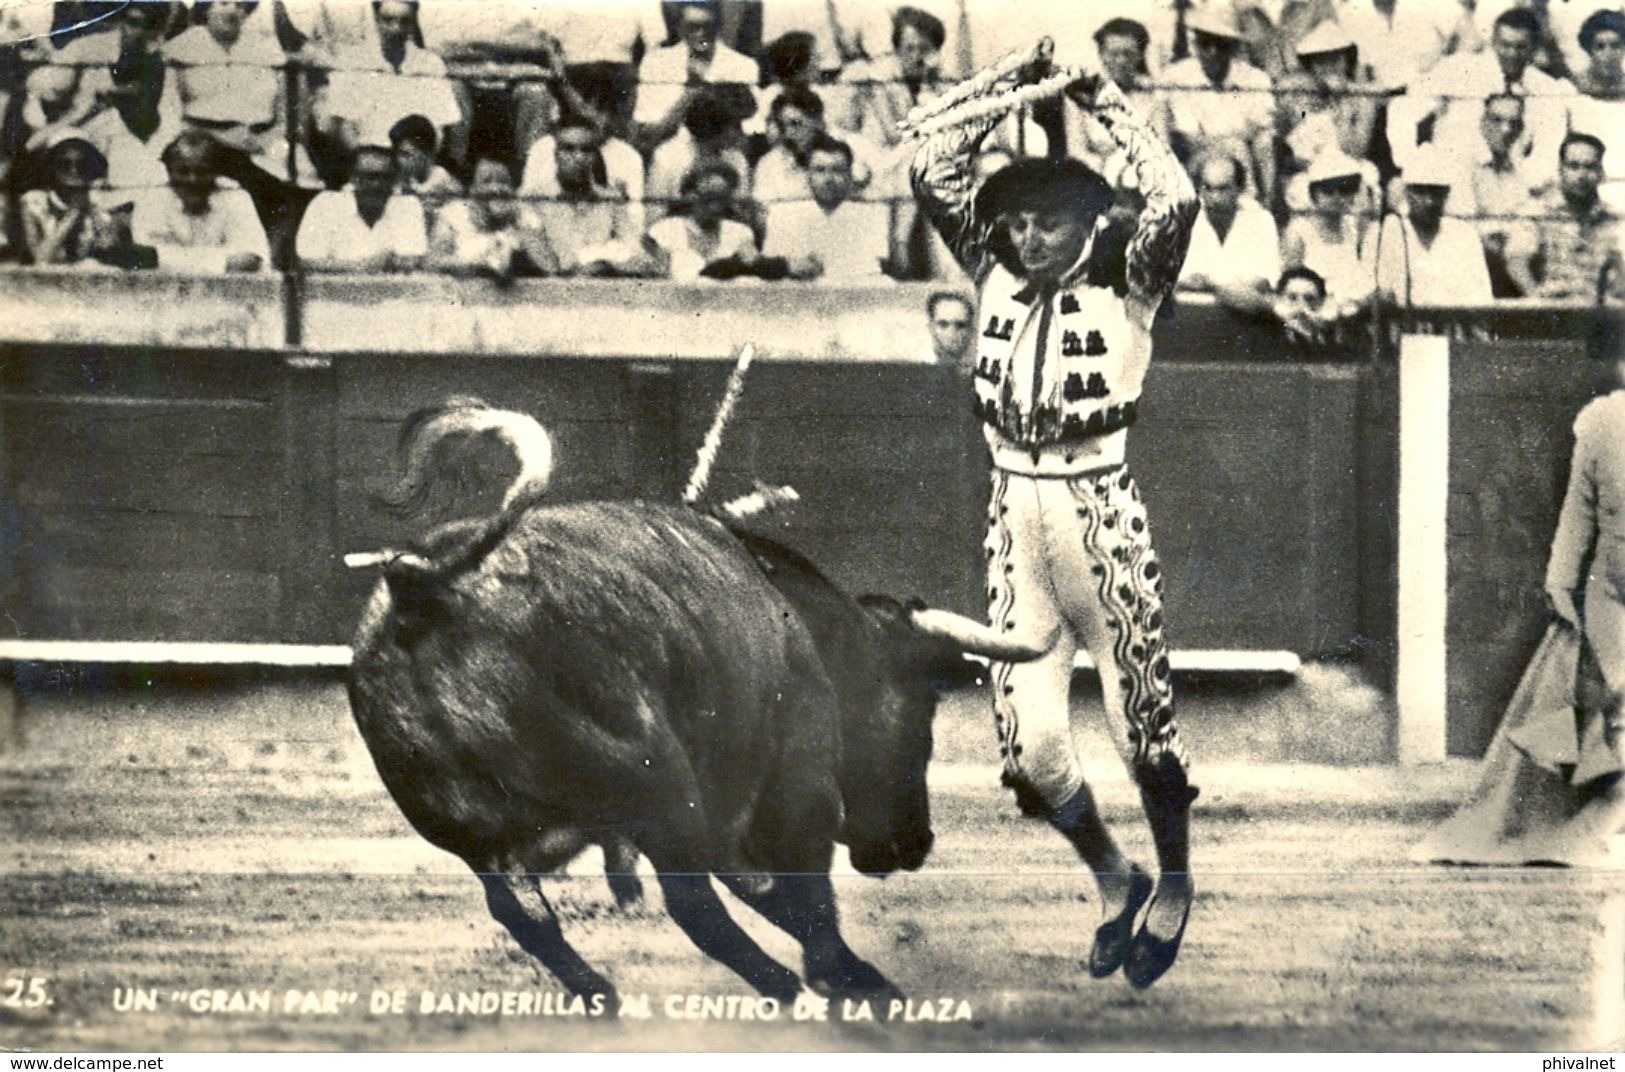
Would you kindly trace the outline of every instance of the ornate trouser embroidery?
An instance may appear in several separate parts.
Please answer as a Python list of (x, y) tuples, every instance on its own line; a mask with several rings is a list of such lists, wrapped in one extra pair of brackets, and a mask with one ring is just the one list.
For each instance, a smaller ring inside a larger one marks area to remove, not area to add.
[(1076, 650), (1086, 647), (1100, 671), (1108, 726), (1130, 764), (1155, 763), (1165, 751), (1186, 762), (1177, 731), (1164, 628), (1160, 566), (1151, 546), (1144, 504), (1127, 469), (1068, 480), (1033, 478), (995, 470), (989, 514), (989, 620), (999, 629), (1035, 640), (1055, 636), (1045, 656), (1028, 664), (995, 664), (992, 674), (995, 719), (1006, 769), (1024, 775), (1051, 804), (1060, 804), (1083, 783), (1068, 719), (1068, 695)]

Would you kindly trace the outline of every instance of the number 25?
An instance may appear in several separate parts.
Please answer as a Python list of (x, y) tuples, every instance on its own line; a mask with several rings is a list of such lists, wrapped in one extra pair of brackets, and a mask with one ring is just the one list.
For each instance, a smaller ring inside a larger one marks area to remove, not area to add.
[(11, 1008), (40, 1008), (50, 1003), (45, 984), (46, 980), (39, 977), (33, 977), (27, 980), (15, 977), (11, 977), (4, 980), (4, 994), (0, 996), (0, 1006)]

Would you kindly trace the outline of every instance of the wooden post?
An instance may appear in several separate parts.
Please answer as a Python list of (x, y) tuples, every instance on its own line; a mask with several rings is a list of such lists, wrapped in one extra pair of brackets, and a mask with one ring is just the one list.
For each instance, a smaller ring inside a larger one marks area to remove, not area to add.
[(332, 357), (289, 352), (282, 361), (283, 384), (281, 395), (282, 461), (279, 606), (276, 622), (279, 642), (300, 644), (331, 643), (345, 639), (343, 629), (333, 619), (332, 610), (341, 569), (336, 529), (336, 378)]
[(1447, 700), (1448, 502), (1449, 498), (1450, 342), (1445, 337), (1408, 335), (1401, 342), (1399, 402), (1399, 620), (1397, 681), (1398, 719), (1397, 750), (1401, 764), (1441, 762), (1446, 756)]

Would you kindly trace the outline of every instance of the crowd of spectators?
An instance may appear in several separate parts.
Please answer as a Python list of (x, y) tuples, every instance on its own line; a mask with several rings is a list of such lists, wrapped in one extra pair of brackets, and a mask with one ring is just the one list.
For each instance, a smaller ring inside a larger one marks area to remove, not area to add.
[[(0, 5), (0, 263), (248, 273), (299, 264), (310, 271), (435, 271), (500, 279), (564, 274), (859, 283), (932, 279), (954, 284), (958, 270), (914, 210), (898, 120), (980, 65), (1048, 33), (1062, 61), (1103, 69), (1170, 141), (1191, 172), (1203, 204), (1181, 286), (1246, 311), (1312, 308), (1327, 323), (1358, 316), (1380, 298), (1411, 305), (1466, 304), (1520, 296), (1593, 302), (1617, 284), (1625, 190), (1625, 138), (1625, 10), (1613, 0), (1095, 0), (1065, 6), (992, 0), (724, 0), (557, 2), (143, 0)], [(1124, 212), (1137, 197), (1110, 140), (1090, 116), (1060, 101), (1011, 116), (983, 145), (985, 173), (1020, 155), (1075, 154), (1118, 184)]]

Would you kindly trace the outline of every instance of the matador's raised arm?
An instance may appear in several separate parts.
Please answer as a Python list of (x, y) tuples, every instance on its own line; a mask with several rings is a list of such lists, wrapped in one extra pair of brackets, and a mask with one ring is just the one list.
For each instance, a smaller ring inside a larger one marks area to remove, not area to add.
[(1092, 95), (1085, 79), (1075, 84), (1069, 95), (1095, 117), (1126, 156), (1125, 175), (1133, 175), (1144, 203), (1127, 250), (1127, 281), (1130, 294), (1154, 308), (1172, 291), (1184, 262), (1199, 207), (1194, 187), (1184, 168), (1155, 130), (1131, 107), (1115, 83), (1100, 78)]
[(1009, 83), (993, 77), (994, 69), (988, 69), (954, 90), (978, 116), (943, 124), (925, 138), (912, 159), (910, 173), (912, 189), (919, 206), (961, 266), (979, 284), (992, 262), (987, 243), (993, 221), (977, 219), (973, 200), (977, 187), (975, 161), (980, 145), (1011, 109), (999, 105), (986, 110), (980, 105), (993, 105), (993, 95), (1008, 93)]
[(921, 207), (964, 269), (979, 280), (990, 262), (989, 238), (994, 221), (977, 218), (974, 202), (976, 188), (975, 155), (982, 142), (1008, 112), (1038, 95), (1051, 95), (1064, 85), (1068, 96), (1098, 119), (1126, 158), (1125, 174), (1132, 174), (1145, 203), (1127, 251), (1127, 281), (1131, 295), (1154, 308), (1174, 286), (1182, 266), (1199, 206), (1192, 183), (1170, 148), (1132, 108), (1114, 83), (1094, 75), (1077, 76), (1057, 85), (1053, 76), (1042, 84), (1014, 91), (1009, 79), (991, 68), (954, 91), (961, 101), (928, 125), (936, 127), (917, 151), (910, 170), (914, 194)]

